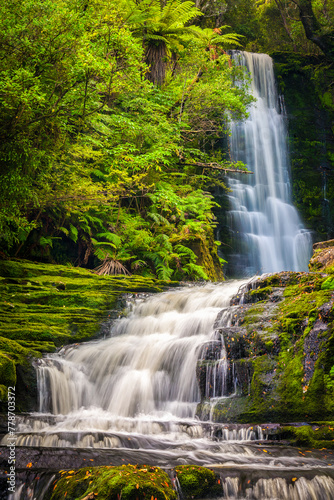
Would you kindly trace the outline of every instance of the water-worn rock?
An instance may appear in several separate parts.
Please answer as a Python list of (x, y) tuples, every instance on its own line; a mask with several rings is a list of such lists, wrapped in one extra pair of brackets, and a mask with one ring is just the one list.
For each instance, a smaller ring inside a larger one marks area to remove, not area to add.
[(324, 271), (329, 267), (334, 265), (334, 240), (330, 240), (322, 242), (313, 244), (313, 255), (310, 261), (309, 265), (309, 269), (313, 271)]
[[(334, 411), (334, 337), (333, 329), (334, 279), (333, 274), (284, 272), (265, 276), (251, 282), (232, 300), (233, 312), (229, 326), (220, 327), (216, 330), (224, 340), (228, 365), (233, 379), (228, 382), (236, 389), (232, 397), (212, 402), (204, 398), (198, 408), (198, 415), (204, 418), (212, 418), (217, 422), (258, 422), (307, 421), (311, 419), (332, 419)], [(205, 387), (208, 382), (202, 370), (201, 376), (201, 386)], [(230, 390), (225, 396), (231, 394)]]

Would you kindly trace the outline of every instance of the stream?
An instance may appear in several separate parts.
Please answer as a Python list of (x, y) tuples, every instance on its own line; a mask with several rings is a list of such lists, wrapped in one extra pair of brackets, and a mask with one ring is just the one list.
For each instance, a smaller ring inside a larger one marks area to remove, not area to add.
[[(19, 417), (16, 439), (18, 470), (27, 459), (34, 466), (20, 475), (25, 481), (9, 499), (43, 498), (43, 486), (48, 484), (53, 470), (83, 466), (90, 460), (93, 465), (139, 463), (161, 466), (167, 470), (178, 464), (194, 464), (213, 467), (221, 475), (223, 487), (223, 498), (272, 500), (277, 499), (334, 499), (334, 473), (332, 465), (334, 457), (329, 451), (302, 450), (267, 441), (270, 425), (257, 426), (215, 423), (211, 420), (201, 421), (197, 409), (200, 398), (196, 374), (197, 362), (204, 358), (207, 346), (214, 341), (220, 328), (229, 326), (233, 315), (243, 302), (242, 297), (245, 281), (231, 281), (226, 283), (189, 286), (148, 297), (139, 297), (129, 302), (127, 316), (115, 322), (108, 338), (64, 348), (57, 354), (48, 355), (38, 361), (37, 369), (40, 401), (40, 412)], [(213, 397), (207, 399), (213, 407), (218, 398), (233, 398), (239, 381), (233, 379), (233, 372), (222, 341), (217, 361), (217, 371), (208, 375), (215, 384)], [(239, 305), (230, 306), (232, 296), (239, 296)], [(225, 383), (232, 370), (232, 389)], [(1, 443), (6, 444), (7, 436)]]

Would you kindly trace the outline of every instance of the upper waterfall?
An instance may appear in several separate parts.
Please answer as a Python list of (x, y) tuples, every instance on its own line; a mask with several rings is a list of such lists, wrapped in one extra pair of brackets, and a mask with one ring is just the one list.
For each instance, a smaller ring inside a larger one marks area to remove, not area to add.
[(272, 59), (267, 54), (258, 54), (236, 51), (232, 56), (237, 65), (246, 66), (251, 78), (251, 91), (256, 100), (249, 110), (249, 116), (245, 121), (231, 122), (230, 152), (232, 160), (244, 162), (255, 175), (240, 175), (229, 178), (229, 186), (232, 190), (230, 201), (229, 224), (232, 230), (234, 243), (233, 274), (250, 275), (287, 270), (294, 271), (306, 271), (311, 251), (311, 235), (303, 226), (296, 209), (292, 206), (289, 172), (289, 160), (286, 123), (283, 102), (277, 92)]

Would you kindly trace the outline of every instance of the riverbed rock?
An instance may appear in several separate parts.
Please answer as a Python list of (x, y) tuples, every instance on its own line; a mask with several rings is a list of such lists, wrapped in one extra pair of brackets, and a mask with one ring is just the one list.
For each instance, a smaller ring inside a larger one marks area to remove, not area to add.
[(56, 481), (50, 493), (46, 493), (45, 499), (56, 500), (62, 500), (66, 497), (69, 500), (74, 500), (79, 497), (86, 500), (93, 499), (103, 499), (118, 500), (121, 498), (124, 500), (134, 500), (137, 498), (153, 498), (159, 500), (176, 500), (177, 496), (167, 473), (160, 468), (147, 465), (129, 465), (131, 464), (118, 467), (87, 467), (83, 469), (67, 471), (60, 471), (61, 478)]
[(194, 465), (184, 465), (175, 467), (176, 475), (180, 486), (182, 498), (185, 500), (200, 498), (208, 498), (221, 497), (223, 493), (219, 476), (214, 472), (207, 468)]

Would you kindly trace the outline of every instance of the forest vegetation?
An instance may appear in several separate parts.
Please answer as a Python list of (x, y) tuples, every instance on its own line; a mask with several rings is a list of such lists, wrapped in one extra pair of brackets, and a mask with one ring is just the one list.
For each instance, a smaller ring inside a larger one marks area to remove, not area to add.
[[(247, 75), (233, 65), (227, 51), (231, 48), (278, 54), (278, 74), (283, 88), (292, 72), (302, 74), (328, 123), (325, 140), (309, 136), (293, 147), (297, 152), (293, 168), (295, 200), (311, 229), (323, 225), (322, 234), (331, 235), (319, 202), (322, 192), (323, 173), (308, 160), (310, 155), (319, 159), (319, 148), (323, 159), (322, 167), (331, 172), (334, 160), (332, 117), (333, 113), (334, 5), (326, 0), (214, 0), (210, 1), (152, 0), (22, 0), (11, 0), (0, 5), (0, 249), (2, 257), (15, 257), (94, 268), (101, 274), (138, 274), (165, 279), (221, 279), (223, 259), (218, 254), (220, 241), (215, 241), (218, 205), (215, 192), (226, 193), (225, 171), (247, 168), (231, 161), (226, 145), (229, 118), (244, 118), (252, 98), (249, 93)], [(334, 199), (334, 186), (329, 182), (328, 197)], [(306, 161), (303, 157), (306, 146), (310, 149)]]

